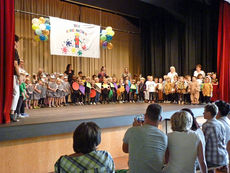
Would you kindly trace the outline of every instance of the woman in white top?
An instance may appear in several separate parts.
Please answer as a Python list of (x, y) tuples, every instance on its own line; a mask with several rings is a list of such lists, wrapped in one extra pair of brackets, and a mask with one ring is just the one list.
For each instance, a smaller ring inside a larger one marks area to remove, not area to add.
[(170, 76), (171, 82), (174, 82), (174, 76), (178, 76), (178, 73), (177, 75), (176, 70), (174, 66), (172, 66), (170, 67), (170, 71), (167, 75), (169, 78)]
[(184, 111), (180, 111), (173, 114), (170, 121), (173, 132), (168, 134), (168, 149), (166, 153), (166, 158), (165, 158), (167, 165), (164, 171), (166, 173), (195, 173), (196, 169), (195, 165), (195, 161), (197, 157), (200, 165), (201, 171), (202, 173), (206, 173), (207, 171), (207, 167), (204, 155), (202, 143), (198, 136), (194, 131), (190, 130), (192, 126), (193, 121), (192, 116), (188, 113)]
[(201, 65), (199, 64), (196, 65), (196, 70), (194, 71), (194, 75), (192, 75), (196, 77), (200, 74), (202, 74), (203, 78), (205, 77), (205, 72), (201, 70)]
[(226, 146), (228, 153), (230, 159), (230, 121), (228, 117), (228, 115), (230, 111), (230, 104), (225, 102), (226, 101), (224, 101), (219, 100), (214, 103), (217, 105), (218, 109), (219, 110), (217, 115), (216, 118), (220, 121), (221, 121), (225, 128), (226, 134)]

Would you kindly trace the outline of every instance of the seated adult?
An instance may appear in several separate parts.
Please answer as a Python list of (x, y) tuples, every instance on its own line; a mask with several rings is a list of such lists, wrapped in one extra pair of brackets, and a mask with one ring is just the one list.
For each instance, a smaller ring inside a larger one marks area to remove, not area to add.
[(227, 149), (229, 157), (230, 159), (230, 121), (228, 117), (228, 115), (230, 111), (230, 104), (225, 102), (226, 101), (223, 101), (219, 100), (214, 103), (217, 105), (218, 109), (219, 110), (217, 115), (216, 118), (223, 124), (225, 128), (225, 133), (226, 131), (225, 135), (226, 139), (225, 142)]
[(216, 116), (218, 112), (218, 107), (214, 104), (207, 104), (204, 109), (204, 117), (207, 121), (202, 125), (202, 130), (203, 130), (206, 142), (206, 147), (205, 154), (207, 162), (208, 167), (226, 166), (229, 163), (228, 158), (228, 154), (227, 152), (225, 143), (226, 139), (226, 132), (224, 126), (221, 122), (216, 119)]
[(204, 155), (202, 144), (198, 136), (194, 131), (190, 130), (192, 126), (193, 121), (192, 117), (189, 113), (184, 111), (180, 111), (173, 114), (170, 121), (173, 132), (169, 133), (168, 136), (168, 147), (166, 155), (166, 164), (168, 161), (168, 163), (164, 171), (166, 173), (195, 173), (196, 171), (196, 167), (195, 163), (197, 156), (201, 170), (202, 173), (206, 173), (207, 172), (207, 168)]
[(171, 82), (174, 82), (174, 77), (177, 76), (178, 76), (178, 75), (174, 66), (171, 66), (170, 68), (170, 72), (166, 75), (171, 79)]
[(67, 155), (63, 156), (61, 156), (55, 165), (55, 172), (58, 173), (66, 172), (70, 173), (83, 172), (106, 172), (110, 173), (115, 172), (114, 164), (113, 160), (111, 156), (108, 152), (104, 151), (97, 151), (96, 149), (99, 144), (100, 144), (101, 140), (101, 131), (99, 127), (93, 122), (86, 122), (88, 123), (82, 122), (76, 129), (73, 135), (73, 148), (75, 152), (75, 153), (68, 156)]
[(196, 70), (194, 72), (193, 76), (198, 77), (198, 76), (200, 73), (203, 77), (204, 79), (205, 75), (205, 72), (201, 70), (202, 66), (199, 64), (196, 65)]
[(162, 131), (158, 129), (158, 125), (161, 120), (161, 115), (162, 109), (160, 105), (156, 104), (150, 104), (147, 109), (144, 117), (144, 121), (143, 125), (135, 119), (132, 127), (128, 129), (124, 137), (123, 142), (123, 150), (125, 153), (129, 153), (129, 173), (157, 173), (161, 172), (163, 166), (164, 158), (167, 146), (167, 137)]

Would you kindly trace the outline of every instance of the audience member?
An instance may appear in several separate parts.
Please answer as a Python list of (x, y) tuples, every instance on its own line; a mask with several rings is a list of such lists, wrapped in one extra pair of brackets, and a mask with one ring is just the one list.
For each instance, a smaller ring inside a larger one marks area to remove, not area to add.
[(99, 127), (93, 122), (82, 122), (76, 129), (73, 135), (73, 148), (75, 152), (74, 154), (67, 156), (68, 155), (62, 156), (61, 156), (55, 165), (55, 172), (57, 173), (66, 172), (70, 173), (83, 172), (99, 172), (114, 173), (115, 169), (113, 160), (111, 156), (108, 152), (104, 151), (98, 151), (97, 148), (101, 141), (101, 131)]
[(157, 173), (161, 172), (163, 165), (165, 152), (167, 147), (167, 136), (163, 132), (158, 129), (158, 125), (161, 120), (161, 115), (162, 109), (160, 105), (156, 104), (150, 104), (147, 109), (144, 118), (144, 122), (143, 126), (137, 119), (134, 120), (133, 127), (129, 128), (126, 133), (123, 140), (123, 150), (125, 153), (129, 153), (129, 173)]
[(228, 159), (228, 154), (226, 148), (226, 136), (226, 132), (224, 126), (221, 122), (216, 119), (216, 116), (218, 112), (218, 107), (214, 104), (208, 104), (205, 106), (204, 113), (204, 117), (207, 121), (202, 125), (202, 130), (203, 130), (206, 142), (206, 147), (205, 154), (207, 162), (208, 167), (227, 166), (229, 162)]
[(197, 157), (200, 165), (201, 171), (202, 173), (206, 173), (207, 172), (207, 168), (203, 150), (202, 143), (199, 138), (197, 134), (194, 131), (190, 130), (193, 124), (193, 119), (191, 115), (187, 112), (185, 111), (181, 111), (173, 114), (170, 121), (171, 121), (171, 127), (173, 131), (173, 132), (168, 134), (168, 147), (166, 155), (166, 164), (168, 161), (168, 163), (164, 171), (164, 172), (169, 173), (182, 173), (186, 172), (191, 173), (196, 171), (195, 161)]

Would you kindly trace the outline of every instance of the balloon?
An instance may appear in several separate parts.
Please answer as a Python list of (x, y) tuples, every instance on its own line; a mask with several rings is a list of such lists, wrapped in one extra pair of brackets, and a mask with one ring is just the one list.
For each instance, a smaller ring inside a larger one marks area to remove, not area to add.
[(106, 49), (106, 46), (102, 46), (103, 49)]
[(101, 34), (102, 32), (102, 35), (106, 35), (107, 33), (107, 31), (106, 30), (102, 30)]
[(40, 35), (38, 36), (42, 35), (42, 31), (40, 29), (36, 29), (35, 31), (36, 35)]
[(40, 17), (39, 19), (42, 25), (43, 23), (44, 25), (45, 21), (46, 21), (44, 17)]
[(46, 34), (45, 36), (45, 40), (43, 41), (47, 41), (48, 40), (48, 36)]
[(108, 43), (107, 47), (108, 49), (112, 49), (113, 48), (113, 44), (112, 43)]
[(35, 18), (32, 19), (32, 24), (39, 24), (39, 19)]
[(33, 30), (39, 29), (39, 25), (35, 24), (33, 24), (32, 27)]
[(115, 34), (116, 33), (112, 30), (113, 31), (109, 31), (107, 34), (107, 35), (114, 36)]
[(106, 26), (106, 30), (107, 32), (112, 31), (112, 27), (110, 26), (108, 26), (107, 28)]
[(40, 41), (40, 36), (38, 35), (36, 35), (34, 39), (36, 40), (34, 41)]
[(46, 30), (50, 30), (51, 28), (52, 27), (48, 24), (46, 24)]
[(43, 35), (48, 36), (49, 35), (49, 31), (47, 30), (43, 30), (42, 33)]
[(108, 44), (107, 40), (106, 42), (105, 40), (102, 45), (102, 46), (106, 47)]
[(45, 24), (49, 24), (50, 22), (49, 18), (45, 18)]
[(99, 38), (103, 41), (107, 40), (106, 39), (106, 36), (104, 35), (103, 35)]
[(40, 38), (40, 40), (44, 41), (46, 38), (44, 35), (41, 35)]
[(108, 35), (106, 35), (106, 41), (110, 42), (112, 40), (112, 36)]
[(44, 24), (40, 24), (39, 28), (42, 30), (45, 30), (46, 29), (46, 25)]

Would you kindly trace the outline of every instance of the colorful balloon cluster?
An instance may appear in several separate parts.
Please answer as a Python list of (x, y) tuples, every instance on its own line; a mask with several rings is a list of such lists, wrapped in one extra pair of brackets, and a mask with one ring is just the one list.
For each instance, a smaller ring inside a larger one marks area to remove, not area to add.
[(45, 18), (41, 17), (39, 19), (37, 18), (33, 18), (32, 21), (32, 28), (35, 32), (35, 40), (38, 41), (47, 41), (48, 39), (49, 32), (51, 28), (49, 18)]
[(115, 34), (115, 32), (111, 29), (113, 28), (109, 26), (107, 27), (106, 28), (106, 29), (101, 31), (100, 41), (103, 48), (106, 49), (106, 48), (111, 49), (113, 48), (113, 44), (111, 43), (112, 39)]

